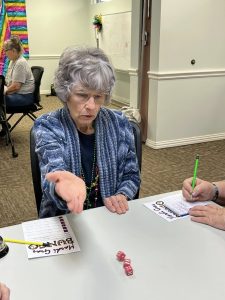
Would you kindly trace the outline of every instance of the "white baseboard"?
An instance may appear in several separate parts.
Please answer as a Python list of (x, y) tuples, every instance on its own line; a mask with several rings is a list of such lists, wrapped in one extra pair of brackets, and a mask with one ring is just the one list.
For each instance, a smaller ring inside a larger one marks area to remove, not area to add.
[(46, 95), (51, 93), (51, 91), (49, 90), (41, 90), (40, 93), (42, 95)]
[(112, 96), (112, 100), (114, 100), (125, 105), (128, 105), (128, 107), (130, 103), (130, 99), (123, 97), (121, 97), (117, 95), (113, 94)]
[(154, 149), (159, 149), (172, 147), (181, 146), (192, 144), (207, 142), (225, 139), (225, 133), (219, 133), (217, 134), (208, 135), (193, 137), (180, 139), (172, 140), (161, 141), (157, 142), (149, 139), (147, 139), (145, 144), (150, 147)]
[(29, 60), (48, 60), (52, 59), (55, 60), (59, 60), (60, 57), (60, 53), (59, 55), (57, 54), (50, 55), (48, 54), (46, 55), (30, 55)]

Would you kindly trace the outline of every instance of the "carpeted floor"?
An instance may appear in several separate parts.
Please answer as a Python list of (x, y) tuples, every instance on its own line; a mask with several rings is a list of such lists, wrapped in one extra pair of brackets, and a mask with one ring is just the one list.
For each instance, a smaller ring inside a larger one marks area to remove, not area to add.
[[(180, 189), (185, 178), (192, 176), (195, 156), (198, 152), (200, 156), (199, 170), (198, 173), (199, 177), (212, 181), (225, 179), (225, 140), (220, 141), (184, 146), (165, 149), (155, 150), (143, 145), (142, 176), (142, 181), (140, 197), (162, 193)], [(35, 202), (31, 177), (29, 150), (29, 132), (33, 122), (26, 117), (16, 128), (12, 134), (16, 149), (19, 154), (18, 158), (12, 158), (10, 146), (6, 146), (3, 138), (0, 139), (1, 158), (0, 169), (0, 227), (6, 226), (37, 218)], [(50, 97), (42, 96), (42, 102), (44, 109), (37, 115), (56, 109), (62, 105), (56, 97)]]

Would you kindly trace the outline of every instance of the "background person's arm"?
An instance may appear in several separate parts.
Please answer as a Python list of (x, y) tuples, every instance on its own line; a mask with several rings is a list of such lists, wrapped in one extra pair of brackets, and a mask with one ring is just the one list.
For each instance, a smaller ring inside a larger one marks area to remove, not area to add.
[(13, 82), (8, 86), (7, 87), (5, 91), (5, 94), (11, 94), (15, 93), (19, 91), (22, 85), (22, 83), (18, 82)]

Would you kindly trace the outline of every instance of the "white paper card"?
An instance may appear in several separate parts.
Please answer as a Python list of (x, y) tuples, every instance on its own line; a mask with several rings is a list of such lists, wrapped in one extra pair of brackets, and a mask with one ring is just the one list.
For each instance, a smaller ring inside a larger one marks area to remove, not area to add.
[(200, 205), (207, 205), (213, 202), (209, 201), (202, 201), (188, 202), (182, 195), (182, 193), (178, 193), (180, 194), (177, 194), (163, 198), (162, 200), (164, 203), (165, 207), (169, 208), (171, 211), (175, 213), (178, 217), (182, 217), (183, 216), (188, 215), (189, 209), (195, 206)]
[(152, 211), (161, 217), (169, 222), (179, 219), (179, 217), (177, 217), (177, 215), (170, 210), (164, 206), (164, 202), (160, 199), (155, 201), (144, 203), (144, 207), (145, 206)]
[(77, 241), (75, 236), (70, 226), (66, 216), (59, 216), (55, 217), (35, 220), (22, 223), (22, 226), (24, 234), (24, 239), (29, 241), (40, 242), (50, 242), (50, 247), (31, 245), (26, 245), (28, 256), (28, 258), (33, 258), (64, 254), (80, 251), (80, 248)]
[(183, 192), (180, 192), (169, 196), (150, 202), (144, 204), (145, 206), (155, 213), (169, 222), (183, 218), (187, 216), (190, 208), (195, 206), (198, 205), (206, 205), (214, 203), (212, 201), (208, 201), (200, 202), (199, 201), (193, 202), (188, 202), (183, 198), (182, 193)]

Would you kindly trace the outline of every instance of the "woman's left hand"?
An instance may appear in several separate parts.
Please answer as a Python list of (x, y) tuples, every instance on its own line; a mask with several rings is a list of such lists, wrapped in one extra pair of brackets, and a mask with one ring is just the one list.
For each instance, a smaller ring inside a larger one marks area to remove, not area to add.
[(189, 212), (192, 221), (198, 222), (201, 223), (206, 224), (219, 229), (225, 230), (225, 208), (213, 205), (208, 205), (204, 206), (196, 206), (190, 209)]
[(115, 212), (119, 214), (124, 214), (129, 209), (128, 204), (127, 198), (122, 194), (116, 194), (118, 195), (111, 196), (104, 199), (104, 203), (108, 210), (112, 212)]

